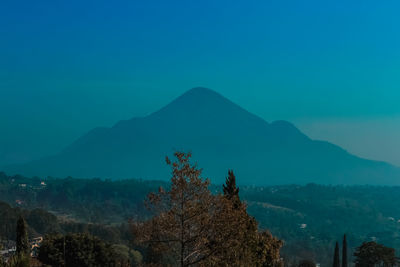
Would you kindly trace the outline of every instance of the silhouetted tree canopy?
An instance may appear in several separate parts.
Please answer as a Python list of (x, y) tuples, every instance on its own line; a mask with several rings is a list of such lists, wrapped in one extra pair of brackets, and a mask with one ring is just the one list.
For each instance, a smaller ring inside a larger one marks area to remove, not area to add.
[(230, 200), (234, 203), (235, 207), (238, 207), (241, 203), (239, 195), (239, 189), (236, 185), (236, 178), (233, 172), (233, 170), (229, 170), (228, 172), (228, 176), (226, 179), (225, 185), (224, 183), (223, 186), (223, 193), (226, 198)]
[(39, 250), (38, 258), (42, 263), (54, 266), (61, 266), (72, 267), (79, 266), (83, 267), (90, 266), (114, 266), (118, 263), (121, 264), (121, 255), (116, 253), (111, 245), (94, 236), (84, 233), (78, 234), (69, 234), (65, 235), (58, 234), (46, 235)]
[(25, 219), (21, 216), (20, 216), (17, 222), (16, 235), (16, 250), (17, 254), (31, 255), (30, 254), (30, 249), (29, 245), (27, 229), (27, 225)]
[(348, 263), (347, 260), (348, 262), (347, 249), (347, 242), (346, 235), (343, 236), (342, 253), (342, 267), (348, 267)]
[(366, 267), (383, 266), (387, 267), (394, 266), (396, 263), (395, 250), (392, 248), (386, 247), (373, 241), (368, 242), (364, 242), (361, 246), (357, 248), (354, 254), (355, 260), (354, 262), (356, 267)]
[(336, 243), (334, 253), (333, 263), (333, 267), (340, 267), (340, 260), (339, 249), (339, 245), (337, 241)]

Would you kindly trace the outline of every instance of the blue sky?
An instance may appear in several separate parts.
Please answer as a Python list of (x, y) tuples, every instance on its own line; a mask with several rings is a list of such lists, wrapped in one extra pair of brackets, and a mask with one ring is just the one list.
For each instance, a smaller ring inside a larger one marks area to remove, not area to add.
[(331, 141), (358, 155), (374, 159), (384, 160), (400, 165), (400, 95), (400, 22), (399, 1), (163, 1), (0, 1), (0, 163), (25, 160), (56, 152), (85, 132), (96, 126), (110, 126), (118, 120), (148, 114), (192, 87), (202, 86), (214, 89), (250, 111), (270, 121), (280, 119), (291, 121), (313, 138)]

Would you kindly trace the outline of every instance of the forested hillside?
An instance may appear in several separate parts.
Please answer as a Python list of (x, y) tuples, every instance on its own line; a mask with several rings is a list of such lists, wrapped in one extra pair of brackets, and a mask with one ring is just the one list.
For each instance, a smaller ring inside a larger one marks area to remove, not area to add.
[[(336, 240), (340, 240), (343, 234), (347, 234), (350, 248), (354, 248), (364, 241), (374, 240), (399, 250), (400, 246), (400, 198), (400, 187), (350, 186), (325, 186), (311, 184), (304, 186), (240, 187), (240, 197), (247, 203), (249, 213), (256, 218), (261, 228), (270, 230), (272, 234), (284, 240), (282, 255), (290, 261), (310, 258), (321, 263), (331, 264), (333, 248)], [(11, 177), (0, 173), (0, 200), (6, 203), (0, 204), (1, 223), (0, 237), (12, 239), (17, 215), (21, 213), (26, 217), (32, 234), (43, 234), (54, 231), (69, 232), (89, 232), (111, 242), (118, 243), (129, 243), (130, 235), (125, 226), (130, 218), (147, 218), (149, 214), (144, 204), (144, 200), (149, 192), (157, 191), (160, 185), (168, 189), (169, 184), (164, 182), (133, 180), (114, 181), (95, 179), (78, 179), (70, 178), (62, 179), (48, 178), (44, 179), (15, 176)], [(211, 185), (212, 192), (221, 191), (222, 186)]]

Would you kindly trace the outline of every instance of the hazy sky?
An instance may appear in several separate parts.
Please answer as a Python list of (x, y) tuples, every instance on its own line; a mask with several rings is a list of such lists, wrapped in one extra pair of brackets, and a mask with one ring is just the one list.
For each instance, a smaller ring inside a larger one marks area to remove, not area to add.
[(233, 1), (164, 1), (23, 1), (0, 1), (0, 164), (30, 159), (58, 151), (94, 126), (110, 126), (119, 120), (147, 114), (159, 108), (192, 87), (202, 86), (214, 89), (245, 108), (269, 121), (283, 119), (291, 121), (312, 138), (331, 141), (358, 155), (400, 165), (400, 43), (400, 1)]

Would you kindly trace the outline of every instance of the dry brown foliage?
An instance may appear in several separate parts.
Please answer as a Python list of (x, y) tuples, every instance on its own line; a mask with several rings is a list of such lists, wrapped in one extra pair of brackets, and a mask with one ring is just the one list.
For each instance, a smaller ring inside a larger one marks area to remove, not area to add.
[[(162, 188), (156, 193), (151, 193), (148, 197), (147, 206), (154, 214), (153, 218), (144, 222), (132, 222), (132, 229), (136, 242), (147, 248), (147, 261), (151, 262), (152, 266), (162, 265), (179, 266), (265, 266), (257, 264), (259, 260), (269, 258), (279, 259), (279, 250), (282, 245), (266, 233), (258, 234), (256, 221), (248, 215), (244, 204), (238, 205), (229, 199), (221, 195), (213, 195), (208, 188), (210, 181), (201, 177), (201, 169), (190, 163), (191, 153), (175, 152), (176, 161), (173, 162), (167, 158), (167, 162), (172, 168), (171, 188), (167, 191)], [(262, 242), (272, 242), (271, 247)], [(272, 250), (265, 253), (268, 248)], [(261, 257), (258, 253), (263, 253)]]

